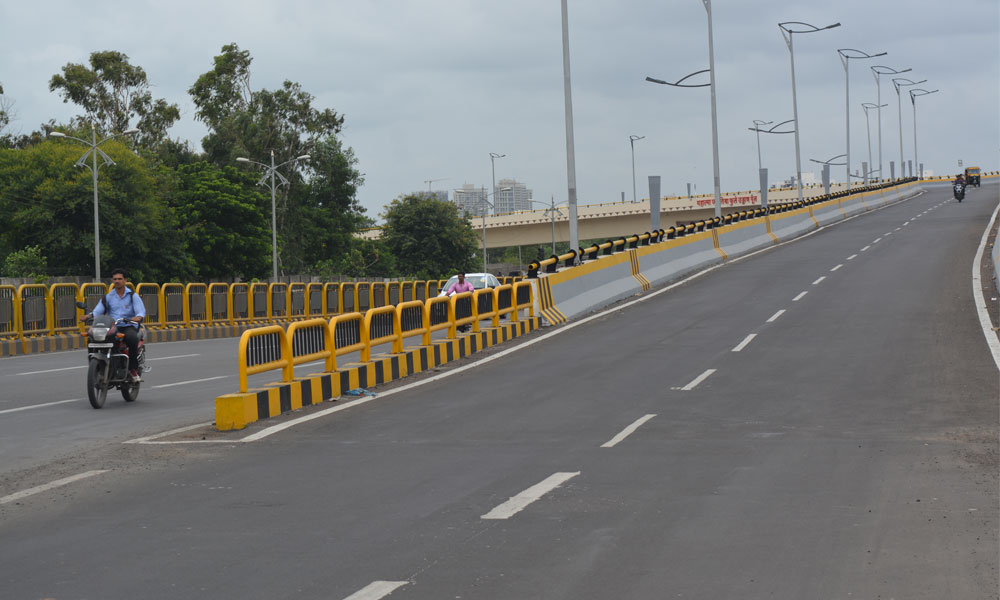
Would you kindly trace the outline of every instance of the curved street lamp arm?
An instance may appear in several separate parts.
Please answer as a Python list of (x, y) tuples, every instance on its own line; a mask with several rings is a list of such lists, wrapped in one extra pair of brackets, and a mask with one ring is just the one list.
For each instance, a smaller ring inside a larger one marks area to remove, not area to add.
[(905, 78), (893, 78), (892, 82), (898, 94), (901, 87), (906, 86), (918, 85), (926, 82), (926, 79), (919, 81), (915, 81)]
[(682, 84), (683, 81), (689, 78), (699, 74), (710, 72), (709, 68), (704, 70), (698, 71), (687, 75), (677, 81), (672, 83), (662, 80), (652, 78), (647, 76), (644, 80), (651, 82), (676, 87), (690, 88), (705, 87), (709, 87), (711, 83), (694, 85), (688, 84)]
[[(777, 24), (782, 30), (790, 34), (797, 33), (807, 33), (820, 31), (834, 28), (842, 26), (839, 22), (823, 27), (819, 27), (803, 22), (781, 22)], [(788, 25), (802, 25), (810, 29), (798, 30), (794, 30), (785, 26)]]
[(752, 131), (757, 131), (761, 133), (782, 134), (789, 134), (794, 133), (794, 130), (788, 131), (774, 131), (785, 124), (794, 122), (794, 119), (790, 119), (775, 125), (771, 128), (767, 130), (756, 128), (748, 128)]
[(846, 154), (840, 154), (842, 155), (835, 156), (825, 161), (821, 161), (814, 159), (809, 159), (810, 161), (815, 162), (819, 164), (827, 164), (835, 166), (842, 166), (847, 163), (835, 163), (831, 161), (833, 161), (846, 156)]
[(838, 54), (840, 54), (843, 59), (865, 59), (888, 55), (887, 52), (883, 52), (876, 54), (870, 54), (856, 49), (846, 48), (837, 49)]
[(909, 72), (913, 69), (908, 68), (901, 70), (897, 70), (891, 67), (886, 66), (882, 65), (871, 66), (872, 71), (876, 74), (900, 74)]

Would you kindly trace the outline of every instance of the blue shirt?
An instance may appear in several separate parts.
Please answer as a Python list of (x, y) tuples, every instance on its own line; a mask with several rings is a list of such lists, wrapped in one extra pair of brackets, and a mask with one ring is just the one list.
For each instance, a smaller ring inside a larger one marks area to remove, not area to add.
[[(117, 291), (113, 289), (105, 297), (106, 302), (109, 310), (107, 314), (117, 321), (119, 319), (128, 319), (136, 316), (145, 318), (146, 312), (144, 304), (141, 298), (131, 290), (126, 288), (123, 296), (119, 297)], [(97, 304), (93, 311), (94, 316), (105, 314), (104, 301)], [(138, 324), (130, 324), (127, 326), (134, 326), (138, 327)]]

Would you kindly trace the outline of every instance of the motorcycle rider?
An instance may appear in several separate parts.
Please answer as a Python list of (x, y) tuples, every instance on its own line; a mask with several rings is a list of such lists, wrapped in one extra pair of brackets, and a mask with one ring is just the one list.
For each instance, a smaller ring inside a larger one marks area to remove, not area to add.
[(961, 174), (958, 174), (954, 182), (955, 185), (960, 185), (964, 187), (966, 186), (966, 182), (963, 174), (959, 173)]
[(92, 313), (84, 316), (81, 320), (85, 320), (97, 315), (107, 314), (116, 320), (121, 319), (128, 320), (119, 325), (119, 332), (124, 333), (124, 341), (129, 350), (129, 365), (130, 381), (134, 384), (142, 381), (138, 371), (138, 347), (141, 323), (146, 315), (146, 309), (140, 296), (126, 286), (126, 272), (121, 267), (112, 271), (112, 289), (94, 309)]

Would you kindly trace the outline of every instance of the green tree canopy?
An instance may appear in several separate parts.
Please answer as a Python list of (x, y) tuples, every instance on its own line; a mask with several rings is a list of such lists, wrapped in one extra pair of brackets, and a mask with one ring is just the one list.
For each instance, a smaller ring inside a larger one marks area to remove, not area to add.
[(164, 99), (153, 99), (146, 73), (141, 67), (129, 64), (128, 55), (115, 51), (97, 51), (90, 55), (90, 67), (81, 64), (67, 63), (62, 69), (62, 74), (56, 74), (50, 79), (49, 91), (58, 91), (65, 102), (72, 102), (84, 109), (84, 115), (76, 120), (78, 126), (85, 122), (95, 126), (103, 133), (119, 133), (129, 129), (132, 122), (139, 131), (136, 141), (140, 146), (152, 148), (166, 137), (166, 131), (181, 117), (177, 104), (168, 104)]
[(255, 188), (256, 178), (233, 167), (220, 169), (202, 161), (178, 167), (179, 187), (171, 199), (179, 226), (178, 234), (185, 240), (188, 252), (197, 264), (197, 276), (202, 279), (241, 277), (245, 279), (268, 276), (271, 260), (269, 198)]
[(382, 239), (396, 257), (397, 269), (401, 274), (425, 279), (449, 276), (457, 271), (475, 271), (477, 244), (476, 236), (468, 221), (460, 215), (456, 204), (419, 194), (397, 198), (387, 207), (382, 215), (385, 221)]
[[(7, 183), (0, 187), (0, 255), (6, 255), (29, 246), (41, 247), (53, 274), (88, 275), (93, 273), (93, 182), (89, 168), (73, 166), (85, 150), (78, 144), (52, 140), (31, 145), (22, 150), (0, 150), (0, 181)], [(100, 146), (117, 164), (100, 166), (98, 181), (102, 274), (117, 266), (127, 267), (138, 281), (140, 276), (152, 280), (193, 274), (193, 269), (184, 254), (173, 215), (159, 199), (156, 173), (150, 171), (142, 160), (117, 141), (110, 141)]]

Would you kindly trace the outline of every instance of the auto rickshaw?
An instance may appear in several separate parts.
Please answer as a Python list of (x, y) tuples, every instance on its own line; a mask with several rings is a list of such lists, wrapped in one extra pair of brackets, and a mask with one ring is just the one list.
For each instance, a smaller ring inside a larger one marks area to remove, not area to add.
[(965, 174), (966, 184), (970, 186), (980, 187), (980, 167), (967, 167), (965, 170)]

